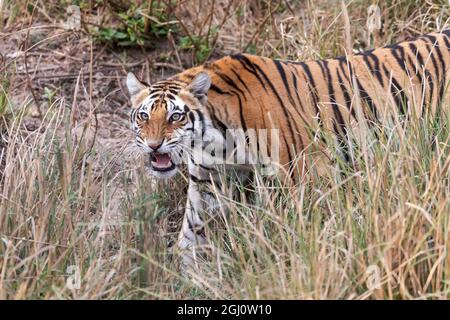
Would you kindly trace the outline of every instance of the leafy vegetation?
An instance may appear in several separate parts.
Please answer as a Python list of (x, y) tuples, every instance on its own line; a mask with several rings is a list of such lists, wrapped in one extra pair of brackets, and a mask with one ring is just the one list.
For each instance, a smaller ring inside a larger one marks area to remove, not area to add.
[(167, 37), (168, 33), (177, 33), (177, 25), (170, 13), (168, 8), (160, 1), (150, 1), (150, 9), (146, 4), (138, 5), (132, 3), (125, 12), (117, 12), (110, 6), (112, 14), (120, 21), (119, 26), (115, 27), (101, 27), (96, 36), (102, 42), (112, 42), (116, 43), (120, 46), (125, 46), (129, 47), (138, 45), (143, 46), (149, 45), (152, 40)]

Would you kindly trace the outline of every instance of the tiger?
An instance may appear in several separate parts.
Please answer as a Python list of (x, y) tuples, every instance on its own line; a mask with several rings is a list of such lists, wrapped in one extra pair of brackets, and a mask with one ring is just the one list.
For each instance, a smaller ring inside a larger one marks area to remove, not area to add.
[[(217, 200), (212, 192), (213, 186), (220, 183), (219, 174), (215, 161), (198, 161), (195, 157), (207, 152), (206, 159), (227, 157), (204, 151), (214, 145), (219, 146), (216, 150), (222, 149), (229, 130), (275, 130), (277, 134), (277, 163), (280, 168), (279, 174), (292, 175), (294, 167), (304, 173), (306, 167), (304, 163), (298, 166), (298, 158), (308, 147), (320, 151), (326, 142), (321, 137), (321, 132), (328, 132), (336, 138), (336, 142), (345, 145), (345, 134), (350, 128), (357, 127), (367, 130), (393, 113), (406, 117), (425, 117), (450, 104), (448, 89), (450, 58), (450, 29), (418, 36), (412, 39), (383, 47), (330, 59), (315, 60), (305, 62), (273, 59), (249, 54), (234, 54), (186, 70), (166, 79), (150, 84), (140, 81), (132, 72), (128, 73), (126, 80), (132, 106), (130, 118), (137, 145), (147, 159), (147, 169), (151, 175), (164, 179), (172, 178), (179, 169), (187, 168), (189, 178), (184, 216), (178, 239), (178, 246), (183, 252), (183, 265), (195, 265), (197, 254), (208, 242), (205, 235), (206, 220), (205, 216), (217, 209)], [(248, 156), (259, 152), (258, 146), (250, 151), (248, 147), (248, 136), (244, 135), (244, 144), (238, 145)], [(349, 156), (342, 147), (342, 156), (349, 161)], [(244, 163), (240, 168), (253, 167)], [(199, 147), (193, 147), (200, 140)]]

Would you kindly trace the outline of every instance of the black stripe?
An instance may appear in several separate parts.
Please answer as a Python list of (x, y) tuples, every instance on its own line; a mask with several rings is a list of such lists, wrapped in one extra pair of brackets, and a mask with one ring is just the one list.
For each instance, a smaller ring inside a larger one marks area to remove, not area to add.
[(407, 102), (408, 100), (403, 90), (403, 89), (395, 78), (393, 74), (391, 78), (391, 76), (389, 72), (385, 66), (383, 64), (383, 70), (385, 74), (385, 76), (389, 79), (391, 79), (390, 90), (391, 93), (398, 108), (400, 113), (404, 116), (406, 112)]
[(227, 76), (228, 75), (223, 74), (216, 70), (214, 70), (215, 74), (218, 75), (221, 79), (223, 81), (230, 86), (240, 93), (241, 93), (245, 100), (247, 100), (244, 92), (236, 85), (234, 81)]
[(149, 96), (149, 99), (153, 99), (161, 95), (162, 93), (162, 91), (158, 90), (157, 91), (153, 91), (149, 94), (148, 98)]
[(136, 120), (136, 116), (138, 109), (137, 107), (135, 110), (134, 108), (131, 112), (130, 117), (131, 122), (134, 123)]
[[(409, 76), (409, 70), (407, 67), (406, 62), (404, 49), (402, 46), (398, 45), (394, 46), (393, 46), (390, 51), (392, 55), (393, 55), (396, 61), (399, 66), (405, 73), (405, 74)], [(397, 53), (397, 49), (399, 51), (400, 55), (400, 57)]]
[[(339, 57), (335, 59), (339, 61), (339, 66), (345, 79), (350, 83), (352, 83), (352, 81), (351, 79), (353, 74), (352, 71), (350, 61), (348, 61), (346, 57)], [(348, 68), (348, 70), (350, 73), (350, 78), (347, 74), (347, 69), (345, 68)]]
[(414, 66), (415, 72), (415, 74), (418, 78), (419, 79), (419, 83), (422, 84), (423, 82), (422, 75), (420, 71), (420, 68), (416, 65), (418, 64), (413, 62), (415, 61), (412, 61), (411, 57), (409, 55), (407, 56), (409, 64), (413, 67), (414, 65), (415, 67)]
[(207, 171), (217, 172), (217, 170), (215, 168), (211, 167), (206, 167), (205, 165), (199, 164), (195, 164), (197, 165), (204, 170)]
[(251, 96), (252, 94), (252, 93), (248, 86), (246, 84), (242, 79), (240, 76), (241, 75), (237, 72), (236, 71), (232, 66), (231, 69), (231, 70), (235, 76), (239, 81), (245, 88), (250, 94)]
[(345, 160), (346, 162), (350, 162), (351, 159), (348, 148), (348, 143), (347, 145), (346, 141), (341, 133), (339, 133), (339, 129), (336, 127), (336, 123), (337, 122), (333, 121), (333, 128), (336, 134), (336, 137), (340, 146), (337, 147), (342, 148), (342, 152)]
[(446, 45), (448, 51), (450, 51), (450, 43), (448, 39), (446, 38), (448, 37), (443, 37), (443, 39)]
[(292, 70), (291, 69), (292, 80), (293, 78), (294, 87), (296, 95), (298, 102), (299, 103), (302, 110), (303, 111), (304, 111), (304, 107), (302, 103), (301, 99), (298, 92), (298, 81), (296, 76)]
[[(302, 114), (297, 110), (297, 107), (295, 102), (292, 96), (287, 77), (286, 73), (282, 64), (286, 64), (286, 67), (291, 66), (286, 62), (281, 61), (277, 60), (273, 60), (276, 65), (284, 84), (288, 93), (288, 96), (291, 103), (300, 118), (304, 119), (303, 118)], [(297, 87), (297, 79), (291, 69), (289, 69), (293, 77), (296, 91), (296, 95), (302, 109), (303, 109), (303, 106), (299, 97)], [(300, 132), (297, 132), (297, 136), (300, 141), (299, 150), (303, 150), (304, 148), (304, 143), (302, 138)], [(294, 121), (296, 125), (296, 121), (294, 120)], [(296, 127), (298, 130), (297, 126)]]
[(239, 95), (237, 94), (236, 96), (238, 99), (239, 114), (240, 116), (241, 125), (244, 131), (247, 131), (247, 127), (246, 124), (244, 117), (243, 111), (243, 107), (241, 99)]
[(295, 105), (295, 103), (293, 99), (289, 85), (287, 78), (286, 73), (280, 61), (276, 60), (273, 60), (274, 63), (278, 71), (283, 82), (285, 88), (287, 92), (289, 100), (294, 107)]
[(179, 89), (175, 89), (170, 88), (166, 89), (169, 90), (167, 91), (173, 95), (178, 95), (178, 94), (180, 90)]
[[(188, 223), (188, 226), (192, 233), (198, 236), (204, 236), (205, 233), (204, 226), (198, 225), (196, 225), (194, 226), (189, 219), (187, 219)], [(195, 241), (195, 239), (193, 240), (186, 236), (184, 232), (183, 231), (183, 235), (187, 238), (192, 241)], [(199, 226), (202, 228), (198, 229)], [(192, 208), (192, 204), (191, 202), (191, 206)]]
[(435, 50), (442, 68), (442, 76), (440, 81), (440, 86), (438, 99), (437, 103), (439, 107), (442, 101), (445, 88), (446, 76), (446, 65), (441, 51), (439, 47), (439, 42), (437, 38), (431, 35), (424, 35), (424, 38), (428, 40), (432, 43), (433, 47), (434, 51)]
[(369, 107), (372, 113), (374, 119), (370, 119), (375, 122), (379, 123), (379, 121), (376, 107), (373, 101), (370, 96), (364, 88), (362, 84), (360, 83), (359, 79), (356, 79), (357, 85), (358, 85), (358, 89), (360, 93), (361, 98), (364, 99), (364, 100)]
[(194, 112), (193, 110), (189, 112), (188, 111), (187, 115), (193, 125), (194, 125), (195, 121), (196, 121)]
[[(368, 117), (369, 126), (372, 126), (372, 121), (379, 122), (378, 117), (377, 110), (375, 104), (370, 96), (358, 78), (359, 77), (355, 77), (358, 92), (359, 96), (367, 105), (369, 107), (373, 117)], [(339, 59), (339, 66), (344, 76), (351, 86), (353, 87), (353, 69), (351, 63), (346, 58), (342, 59), (343, 58)], [(347, 67), (351, 77), (348, 77), (345, 67)], [(352, 79), (352, 81), (349, 80)]]
[(166, 93), (167, 97), (171, 100), (175, 100), (175, 97), (170, 91)]
[(318, 98), (316, 85), (310, 69), (308, 65), (303, 62), (299, 62), (295, 64), (299, 64), (303, 69), (308, 79), (307, 81), (308, 85), (309, 93), (310, 91), (313, 97), (313, 106), (315, 109), (316, 114), (318, 118), (318, 123), (321, 128), (323, 127), (323, 123), (321, 117), (320, 111), (318, 107)]
[(199, 110), (197, 109), (195, 110), (194, 110), (197, 114), (198, 115), (201, 122), (203, 123), (205, 118), (204, 117), (203, 113)]
[(443, 71), (444, 75), (443, 73), (444, 80), (445, 82), (445, 76), (446, 66), (445, 62), (443, 58), (442, 51), (441, 53), (439, 42), (437, 38), (431, 35), (425, 35), (424, 37), (429, 40), (433, 44), (433, 48), (435, 49), (438, 56), (438, 60), (440, 61)]
[(337, 75), (340, 88), (343, 94), (345, 103), (347, 108), (351, 113), (353, 117), (357, 120), (354, 108), (352, 107), (350, 94), (349, 93), (343, 82), (343, 80), (340, 74), (338, 69), (336, 69), (336, 73)]
[[(340, 145), (343, 149), (344, 156), (346, 161), (350, 161), (350, 156), (348, 152), (348, 147), (344, 137), (344, 135), (346, 132), (346, 126), (341, 112), (335, 98), (335, 92), (333, 87), (333, 83), (331, 77), (330, 69), (329, 69), (327, 59), (322, 61), (316, 61), (320, 67), (324, 77), (327, 83), (329, 97), (332, 107), (335, 118), (333, 122), (333, 128)], [(336, 126), (336, 121), (339, 126), (339, 130)]]
[(211, 119), (214, 124), (215, 127), (219, 127), (223, 134), (224, 133), (225, 133), (228, 128), (216, 115), (214, 106), (213, 106), (209, 103), (207, 104), (208, 110), (209, 110), (211, 115)]
[[(416, 46), (412, 43), (409, 44), (411, 50), (415, 51), (415, 53), (421, 67), (424, 71), (424, 75), (428, 82), (430, 90), (429, 99), (429, 104), (431, 107), (433, 96), (434, 86), (432, 77), (428, 69), (426, 68), (423, 57)], [(425, 106), (422, 106), (422, 115), (424, 114), (425, 110)]]
[(283, 137), (284, 142), (286, 146), (288, 153), (289, 162), (288, 162), (290, 165), (293, 164), (293, 160), (290, 148), (290, 146), (287, 141), (285, 135), (282, 135)]
[[(436, 81), (439, 81), (440, 75), (439, 69), (433, 52), (429, 44), (426, 44), (426, 48), (429, 52), (430, 57), (432, 62), (436, 77), (435, 76)], [(432, 92), (433, 92), (433, 90), (434, 84), (433, 79), (430, 74), (429, 82), (430, 81), (431, 81), (431, 85), (433, 85), (433, 87), (430, 87)], [(437, 102), (438, 104), (440, 103), (441, 93), (439, 93)], [(430, 107), (432, 104), (432, 100), (430, 97)]]
[(236, 55), (229, 56), (232, 58), (240, 62), (243, 67), (250, 73), (254, 75), (258, 80), (262, 86), (265, 91), (267, 92), (267, 89), (263, 81), (257, 72), (253, 64), (248, 58), (243, 55), (238, 54)]
[[(350, 83), (353, 88), (353, 81), (350, 82), (346, 74), (344, 66), (347, 66), (350, 74), (351, 79), (355, 78), (357, 88), (359, 97), (364, 101), (371, 111), (371, 115), (367, 116), (365, 111), (364, 113), (366, 116), (369, 127), (373, 127), (373, 123), (379, 123), (378, 115), (377, 110), (375, 104), (370, 96), (358, 78), (359, 77), (354, 77), (352, 65), (349, 61), (344, 64), (343, 60), (340, 64), (340, 68), (342, 72)], [(376, 137), (378, 138), (378, 134), (375, 130)]]
[[(201, 179), (192, 174), (189, 174), (189, 176), (190, 180), (191, 180), (196, 183), (211, 183), (211, 180), (209, 179)], [(195, 165), (197, 165), (196, 163)]]
[[(285, 119), (288, 126), (289, 131), (295, 144), (297, 144), (296, 139), (295, 140), (296, 135), (294, 133), (291, 122), (293, 119), (280, 96), (276, 90), (274, 86), (265, 73), (260, 67), (259, 65), (255, 64), (254, 64), (250, 62), (253, 67), (254, 68), (255, 68), (264, 79), (271, 89), (275, 96), (276, 96), (282, 110), (286, 118)], [(298, 132), (300, 132), (298, 129), (297, 127)]]
[(220, 88), (215, 85), (216, 84), (211, 84), (210, 89), (220, 94), (224, 94), (231, 95), (231, 93), (226, 91), (224, 91)]
[[(237, 78), (242, 84), (250, 94), (253, 98), (253, 95), (250, 89), (242, 79), (239, 74), (232, 66), (231, 69), (231, 70)], [(265, 128), (265, 118), (264, 113), (262, 109), (263, 109), (261, 104), (258, 104), (262, 112), (261, 115), (264, 126)], [(240, 112), (241, 122), (244, 123), (243, 111), (241, 107), (240, 109)], [(261, 84), (264, 86), (264, 83)], [(253, 72), (252, 73), (253, 75)]]
[(384, 83), (381, 71), (380, 62), (378, 58), (375, 54), (371, 53), (370, 52), (368, 56), (371, 58), (374, 63), (374, 70), (373, 70), (376, 76), (382, 87), (384, 87)]
[[(384, 83), (380, 70), (380, 64), (379, 60), (377, 56), (371, 53), (369, 53), (363, 55), (363, 59), (372, 75), (373, 74), (376, 78), (382, 87), (384, 87)], [(370, 57), (374, 64), (374, 67), (370, 62), (369, 57)]]
[(198, 115), (200, 124), (201, 125), (202, 135), (204, 135), (206, 130), (205, 121), (203, 120), (205, 120), (204, 116), (200, 110), (196, 109), (197, 110), (192, 110)]
[[(182, 230), (183, 236), (189, 240), (190, 241), (194, 242), (196, 240), (191, 238), (183, 231), (185, 230)], [(190, 223), (189, 220), (190, 219), (186, 219), (188, 220), (188, 225)]]
[(338, 119), (338, 123), (342, 129), (345, 125), (342, 114), (341, 113), (338, 105), (335, 98), (335, 92), (333, 87), (333, 83), (331, 78), (331, 74), (328, 65), (328, 61), (326, 60), (322, 60), (324, 61), (316, 61), (320, 67), (322, 71), (323, 75), (327, 80), (327, 84), (328, 92), (330, 99), (330, 101), (333, 107), (333, 112)]

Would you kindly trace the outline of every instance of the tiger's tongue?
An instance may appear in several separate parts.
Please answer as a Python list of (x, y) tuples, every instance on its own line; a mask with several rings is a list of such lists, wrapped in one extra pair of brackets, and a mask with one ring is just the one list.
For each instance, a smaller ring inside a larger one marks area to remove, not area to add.
[(168, 153), (163, 153), (165, 154), (155, 154), (153, 155), (152, 164), (157, 167), (162, 168), (171, 166), (171, 159)]

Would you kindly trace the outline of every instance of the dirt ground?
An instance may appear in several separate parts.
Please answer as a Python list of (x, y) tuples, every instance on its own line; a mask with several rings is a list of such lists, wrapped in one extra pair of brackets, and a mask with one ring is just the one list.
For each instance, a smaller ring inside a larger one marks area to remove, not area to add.
[[(150, 54), (135, 50), (119, 51), (100, 44), (93, 43), (88, 36), (56, 28), (44, 28), (37, 26), (28, 36), (26, 32), (18, 32), (5, 39), (0, 49), (6, 65), (13, 63), (18, 72), (10, 78), (10, 94), (13, 104), (20, 105), (25, 101), (29, 101), (30, 106), (26, 116), (25, 129), (29, 131), (37, 130), (40, 126), (42, 119), (50, 104), (57, 100), (63, 101), (63, 106), (69, 109), (76, 108), (73, 112), (79, 126), (87, 121), (95, 121), (97, 133), (95, 142), (98, 147), (122, 146), (132, 140), (128, 126), (129, 103), (124, 81), (127, 71), (132, 71), (142, 75), (149, 66)], [(173, 74), (174, 70), (152, 70), (152, 74), (155, 79), (161, 78), (168, 74)], [(26, 45), (27, 35), (31, 41)]]

